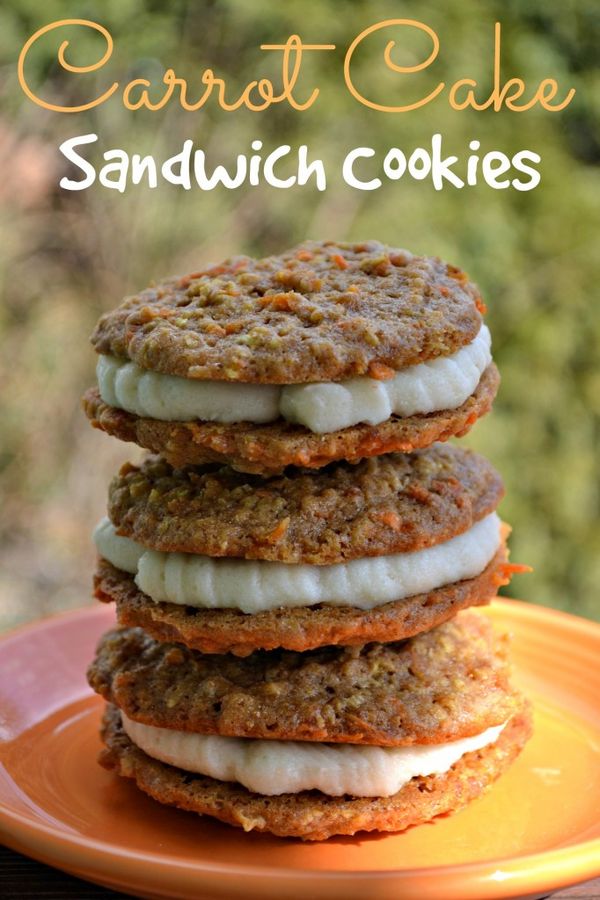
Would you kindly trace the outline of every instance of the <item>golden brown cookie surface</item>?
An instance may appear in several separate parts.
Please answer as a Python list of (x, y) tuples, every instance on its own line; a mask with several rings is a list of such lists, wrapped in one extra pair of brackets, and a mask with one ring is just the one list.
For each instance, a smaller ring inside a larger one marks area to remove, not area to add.
[(337, 463), (317, 473), (292, 469), (284, 475), (268, 479), (237, 473), (229, 469), (173, 468), (159, 458), (149, 458), (139, 466), (124, 465), (109, 490), (109, 516), (119, 534), (130, 537), (149, 549), (171, 552), (185, 552), (213, 556), (328, 565), (364, 557), (416, 551), (446, 541), (468, 530), (478, 521), (495, 510), (504, 492), (501, 477), (484, 457), (460, 447), (438, 445), (413, 454), (393, 454), (362, 461), (358, 464)]
[(155, 642), (139, 628), (114, 630), (103, 637), (88, 674), (91, 687), (133, 719), (149, 725), (199, 733), (241, 737), (375, 744), (385, 746), (447, 742), (477, 734), (508, 719), (515, 711), (516, 696), (509, 683), (506, 638), (495, 635), (486, 617), (468, 610), (436, 628), (404, 642), (347, 647), (325, 647), (303, 653), (288, 651), (258, 651), (244, 658), (228, 655), (206, 655), (178, 645)]
[(397, 370), (433, 358), (449, 355), (474, 339), (481, 325), (479, 292), (462, 271), (436, 258), (420, 257), (371, 241), (360, 243), (308, 242), (278, 255), (258, 260), (239, 256), (202, 272), (166, 281), (129, 298), (101, 318), (91, 338), (97, 352), (135, 361), (142, 368), (188, 378), (282, 384), (342, 380), (371, 373), (378, 378), (381, 366)]

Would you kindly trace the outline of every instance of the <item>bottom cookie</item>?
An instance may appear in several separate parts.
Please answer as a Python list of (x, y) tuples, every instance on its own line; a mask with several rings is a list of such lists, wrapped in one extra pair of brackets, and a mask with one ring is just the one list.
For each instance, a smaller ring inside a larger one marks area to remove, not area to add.
[(140, 789), (161, 803), (213, 817), (248, 831), (269, 832), (278, 836), (299, 838), (303, 840), (322, 840), (335, 835), (352, 835), (360, 831), (401, 831), (412, 825), (424, 823), (439, 815), (456, 811), (480, 795), (506, 770), (522, 749), (531, 733), (531, 712), (526, 704), (508, 723), (495, 743), (481, 750), (465, 754), (445, 775), (415, 777), (393, 796), (385, 798), (328, 797), (317, 790), (269, 797), (253, 793), (240, 785), (190, 773), (151, 758), (131, 741), (122, 728), (120, 711), (109, 704), (104, 717), (101, 735), (106, 745), (98, 760), (107, 769), (134, 780)]

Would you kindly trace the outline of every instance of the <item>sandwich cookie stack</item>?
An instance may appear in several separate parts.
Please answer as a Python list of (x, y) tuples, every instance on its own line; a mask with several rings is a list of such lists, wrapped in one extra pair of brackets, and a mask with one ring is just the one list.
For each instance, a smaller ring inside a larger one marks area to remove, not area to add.
[(140, 465), (125, 465), (110, 485), (108, 515), (94, 532), (99, 559), (95, 580), (97, 598), (115, 602), (119, 627), (103, 637), (88, 674), (91, 685), (108, 703), (101, 731), (105, 745), (100, 761), (159, 801), (250, 829), (313, 840), (365, 830), (395, 831), (459, 808), (485, 790), (517, 756), (531, 732), (529, 707), (510, 682), (506, 638), (494, 634), (487, 619), (472, 608), (488, 602), (510, 575), (504, 528), (495, 511), (504, 491), (500, 477), (483, 457), (441, 441), (466, 432), (491, 406), (498, 384), (479, 293), (460, 269), (376, 243), (309, 243), (267, 259), (234, 258), (212, 269), (162, 283), (128, 299), (100, 320), (92, 339), (98, 354), (98, 387), (87, 392), (83, 405), (94, 426), (153, 451)]

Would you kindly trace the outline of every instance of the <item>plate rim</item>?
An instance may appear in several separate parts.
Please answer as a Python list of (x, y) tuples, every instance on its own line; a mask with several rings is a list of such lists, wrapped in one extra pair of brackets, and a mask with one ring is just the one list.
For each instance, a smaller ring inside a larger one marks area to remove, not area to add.
[[(600, 876), (600, 837), (560, 846), (533, 854), (493, 858), (475, 862), (403, 869), (368, 869), (354, 871), (335, 869), (254, 866), (232, 863), (223, 864), (198, 860), (175, 859), (171, 856), (154, 852), (134, 851), (103, 841), (75, 834), (65, 834), (44, 822), (10, 809), (0, 800), (0, 836), (7, 847), (82, 877), (100, 879), (103, 871), (108, 874), (105, 863), (118, 861), (133, 868), (127, 880), (129, 884), (141, 877), (141, 884), (147, 884), (153, 870), (163, 873), (194, 874), (217, 877), (242, 877), (253, 880), (266, 879), (282, 882), (291, 877), (306, 884), (316, 880), (331, 882), (346, 878), (407, 883), (434, 876), (443, 878), (445, 895), (450, 900), (460, 896), (452, 892), (452, 885), (466, 888), (466, 881), (479, 888), (490, 887), (492, 881), (511, 890), (502, 896), (515, 896), (522, 886), (530, 890), (535, 878), (535, 891), (550, 887), (559, 888)], [(554, 620), (574, 636), (585, 631), (586, 639), (592, 638), (600, 646), (600, 624), (584, 617), (536, 604), (499, 596), (491, 604), (497, 611), (522, 620)], [(31, 632), (79, 619), (98, 616), (101, 607), (86, 605), (18, 625), (0, 636), (0, 647)], [(77, 857), (68, 859), (69, 851)]]

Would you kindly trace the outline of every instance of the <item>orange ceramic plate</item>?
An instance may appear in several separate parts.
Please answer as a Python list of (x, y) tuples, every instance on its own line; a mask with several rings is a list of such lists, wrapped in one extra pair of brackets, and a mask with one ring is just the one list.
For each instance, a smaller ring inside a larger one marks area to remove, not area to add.
[(100, 745), (97, 732), (102, 703), (87, 688), (84, 672), (100, 633), (112, 623), (112, 611), (106, 607), (88, 608), (24, 628), (0, 641), (0, 839), (11, 847), (84, 878), (143, 897), (216, 898), (290, 898), (399, 898), (406, 900), (485, 900), (489, 898), (541, 897), (556, 889), (600, 874), (600, 715), (598, 711), (600, 626), (576, 617), (512, 601), (497, 601), (487, 614), (514, 634), (514, 654), (519, 682), (536, 703), (535, 735), (518, 761), (488, 794), (458, 814), (394, 835), (363, 835), (313, 844), (242, 832), (205, 818), (159, 806), (129, 783), (102, 770), (94, 761)]

